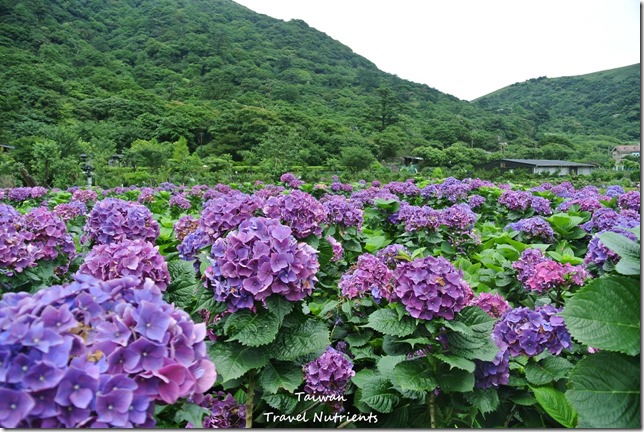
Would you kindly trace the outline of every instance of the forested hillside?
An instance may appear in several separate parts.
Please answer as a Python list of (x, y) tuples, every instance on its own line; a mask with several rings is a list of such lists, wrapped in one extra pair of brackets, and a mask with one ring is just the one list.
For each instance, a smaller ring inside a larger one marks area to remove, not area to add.
[(539, 132), (549, 133), (567, 133), (577, 135), (607, 135), (629, 141), (640, 141), (640, 63), (629, 66), (578, 76), (555, 78), (542, 77), (511, 85), (476, 100), (475, 105), (491, 110), (513, 112), (531, 120)]
[[(205, 170), (214, 173), (251, 166), (272, 174), (304, 166), (358, 170), (398, 160), (401, 155), (423, 156), (425, 165), (465, 171), (476, 163), (501, 155), (564, 158), (609, 164), (608, 148), (637, 138), (632, 131), (639, 130), (639, 100), (610, 101), (617, 92), (606, 89), (603, 105), (624, 104), (618, 129), (602, 123), (599, 130), (586, 125), (586, 120), (573, 117), (583, 113), (572, 103), (566, 118), (536, 96), (520, 103), (544, 106), (551, 119), (546, 123), (527, 108), (500, 109), (492, 99), (471, 104), (424, 85), (412, 83), (378, 70), (374, 64), (300, 20), (286, 22), (256, 13), (229, 0), (1, 0), (0, 5), (0, 105), (0, 143), (14, 149), (0, 154), (0, 174), (19, 182), (25, 178), (15, 176), (21, 167), (40, 184), (61, 186), (84, 181), (81, 153), (87, 155), (99, 177), (105, 181), (120, 166), (130, 167), (125, 182), (172, 180), (182, 182), (197, 178)], [(639, 69), (636, 79), (623, 80), (630, 94), (639, 94)], [(580, 98), (573, 103), (587, 106), (586, 112), (597, 112), (592, 100)], [(605, 78), (598, 74), (595, 85), (603, 89)], [(579, 123), (585, 127), (572, 128), (567, 125)]]

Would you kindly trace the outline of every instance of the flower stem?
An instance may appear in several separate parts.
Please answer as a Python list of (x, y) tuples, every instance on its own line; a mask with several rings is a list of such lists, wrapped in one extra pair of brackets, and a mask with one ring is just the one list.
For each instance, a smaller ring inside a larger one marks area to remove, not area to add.
[(246, 409), (246, 421), (245, 428), (252, 428), (253, 418), (253, 402), (255, 390), (255, 376), (256, 372), (255, 369), (252, 369), (249, 374), (249, 380), (247, 392)]
[(430, 425), (431, 429), (436, 428), (436, 421), (435, 400), (435, 396), (436, 398), (434, 391), (430, 391), (429, 396), (428, 403), (430, 419)]

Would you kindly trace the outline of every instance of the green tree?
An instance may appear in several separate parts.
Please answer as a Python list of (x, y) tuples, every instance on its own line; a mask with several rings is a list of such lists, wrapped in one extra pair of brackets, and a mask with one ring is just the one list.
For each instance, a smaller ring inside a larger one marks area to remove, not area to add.
[(133, 167), (142, 166), (150, 168), (154, 173), (158, 173), (160, 169), (166, 166), (172, 153), (172, 146), (162, 143), (157, 142), (155, 138), (149, 141), (143, 140), (137, 140), (133, 142), (131, 148), (126, 151), (125, 154), (126, 159)]
[(351, 172), (357, 172), (369, 168), (372, 163), (376, 162), (376, 159), (370, 151), (361, 147), (346, 147), (342, 149), (339, 162), (343, 166)]

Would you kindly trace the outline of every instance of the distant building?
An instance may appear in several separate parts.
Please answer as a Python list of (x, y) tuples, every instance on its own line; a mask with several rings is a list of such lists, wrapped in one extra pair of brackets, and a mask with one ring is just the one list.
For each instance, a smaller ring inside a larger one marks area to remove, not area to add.
[(480, 168), (489, 170), (494, 169), (499, 169), (502, 171), (512, 171), (516, 169), (520, 169), (527, 170), (531, 173), (535, 174), (544, 173), (564, 175), (590, 175), (596, 165), (558, 160), (513, 159), (499, 159), (477, 166)]
[(611, 151), (611, 155), (615, 161), (616, 165), (620, 164), (623, 157), (630, 155), (640, 157), (640, 145), (619, 145), (612, 148)]

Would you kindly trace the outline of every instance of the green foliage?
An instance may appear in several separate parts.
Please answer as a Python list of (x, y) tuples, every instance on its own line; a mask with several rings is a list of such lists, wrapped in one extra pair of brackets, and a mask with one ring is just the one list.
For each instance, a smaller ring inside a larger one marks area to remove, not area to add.
[(580, 342), (599, 349), (623, 352), (630, 355), (637, 355), (640, 351), (640, 285), (638, 280), (614, 275), (593, 280), (578, 291), (566, 304), (561, 314), (565, 319), (567, 327), (574, 338)]
[(640, 362), (638, 358), (617, 353), (601, 352), (581, 360), (569, 376), (569, 388), (566, 392), (566, 397), (579, 416), (578, 427), (589, 428), (641, 428), (640, 405)]
[[(224, 0), (207, 5), (199, 0), (158, 2), (110, 3), (92, 0), (71, 7), (52, 1), (40, 9), (34, 2), (6, 6), (3, 30), (2, 113), (0, 117), (0, 138), (22, 154), (14, 160), (32, 170), (30, 149), (18, 149), (21, 139), (57, 141), (66, 163), (53, 166), (44, 159), (34, 168), (39, 183), (59, 186), (83, 183), (83, 175), (61, 175), (79, 161), (79, 139), (97, 148), (110, 149), (108, 157), (92, 154), (96, 183), (104, 187), (143, 180), (150, 185), (169, 179), (164, 166), (170, 165), (174, 182), (216, 181), (235, 178), (235, 169), (201, 171), (199, 160), (188, 158), (185, 148), (202, 159), (230, 154), (235, 162), (251, 162), (264, 175), (271, 176), (294, 165), (338, 167), (338, 161), (352, 173), (369, 168), (375, 159), (398, 163), (400, 156), (414, 153), (424, 157), (426, 166), (454, 167), (456, 173), (467, 175), (467, 170), (491, 156), (483, 152), (497, 150), (499, 133), (509, 142), (512, 155), (565, 157), (610, 165), (609, 147), (639, 140), (639, 68), (633, 66), (580, 77), (534, 80), (480, 99), (473, 104), (383, 72), (345, 46), (301, 22), (282, 22)], [(134, 173), (117, 175), (106, 168), (112, 155), (126, 155)], [(181, 152), (171, 147), (181, 141)], [(284, 128), (278, 134), (269, 131)]]

